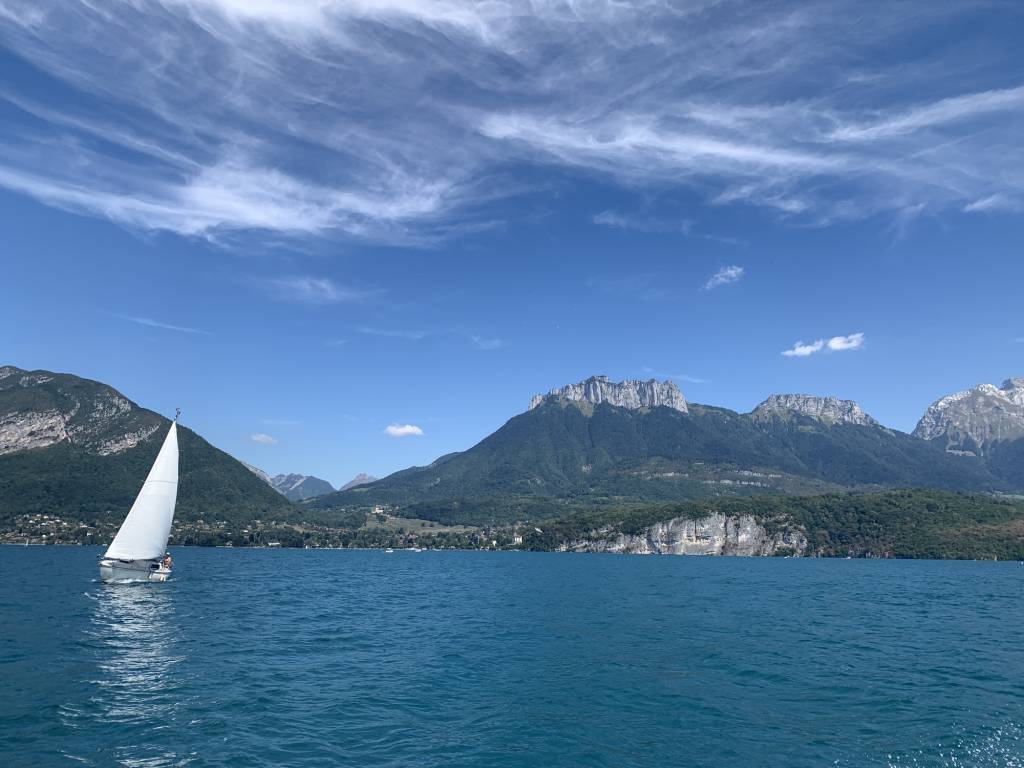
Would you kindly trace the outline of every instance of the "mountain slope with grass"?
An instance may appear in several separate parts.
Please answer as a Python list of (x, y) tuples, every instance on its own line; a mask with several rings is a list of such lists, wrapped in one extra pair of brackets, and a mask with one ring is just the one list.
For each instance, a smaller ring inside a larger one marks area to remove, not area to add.
[[(26, 371), (10, 366), (0, 368), (0, 526), (20, 515), (49, 514), (84, 521), (118, 519), (126, 515), (155, 458), (171, 421), (139, 406), (106, 384), (66, 374), (43, 371)], [(293, 505), (240, 463), (186, 427), (179, 424), (180, 471), (176, 518), (183, 521), (200, 519), (233, 521), (293, 515)]]

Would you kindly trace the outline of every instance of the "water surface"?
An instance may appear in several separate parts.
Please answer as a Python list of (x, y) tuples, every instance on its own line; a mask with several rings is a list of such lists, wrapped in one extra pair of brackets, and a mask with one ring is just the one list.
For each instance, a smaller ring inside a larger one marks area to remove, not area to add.
[(168, 584), (103, 585), (96, 582), (95, 548), (0, 547), (0, 763), (7, 766), (83, 765), (170, 766), (734, 766), (1024, 766), (1024, 567), (1017, 563), (701, 558), (507, 553), (177, 549), (175, 576)]

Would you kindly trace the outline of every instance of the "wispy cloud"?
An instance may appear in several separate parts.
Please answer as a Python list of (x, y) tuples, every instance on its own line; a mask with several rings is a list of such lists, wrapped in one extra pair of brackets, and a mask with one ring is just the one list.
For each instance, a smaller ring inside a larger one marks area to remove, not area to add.
[(476, 335), (469, 335), (468, 338), (478, 349), (485, 351), (495, 350), (501, 348), (503, 345), (503, 340), (496, 338), (489, 338)]
[(358, 301), (370, 296), (374, 292), (357, 290), (340, 285), (330, 278), (306, 276), (291, 276), (279, 278), (270, 278), (259, 281), (273, 296), (281, 300), (315, 305)]
[(1024, 198), (1014, 198), (1002, 193), (997, 193), (973, 201), (964, 206), (964, 212), (1019, 211), (1024, 210)]
[(390, 338), (396, 338), (410, 340), (421, 340), (431, 335), (429, 331), (404, 329), (388, 329), (372, 327), (361, 327), (357, 329), (360, 334)]
[(745, 267), (733, 265), (720, 268), (703, 286), (703, 290), (708, 291), (720, 286), (737, 282), (745, 276)]
[(145, 326), (178, 332), (191, 334), (210, 335), (209, 331), (162, 322), (150, 318), (122, 315), (114, 315), (119, 318), (137, 324)]
[(606, 210), (592, 216), (593, 223), (602, 226), (645, 232), (676, 232), (685, 234), (690, 232), (693, 222), (685, 219), (671, 219), (632, 214), (627, 214), (612, 210)]
[(361, 334), (388, 338), (393, 338), (414, 341), (418, 341), (432, 337), (457, 337), (464, 339), (477, 349), (483, 351), (489, 351), (498, 349), (504, 346), (503, 339), (485, 336), (458, 330), (439, 330), (433, 331), (414, 329), (392, 329), (373, 327), (361, 327), (356, 330)]
[(855, 333), (844, 336), (837, 336), (826, 339), (819, 339), (810, 343), (800, 341), (796, 342), (792, 348), (785, 350), (780, 354), (789, 357), (806, 357), (819, 352), (834, 352), (854, 350), (860, 349), (864, 345), (865, 337), (864, 333)]
[[(930, 210), (986, 210), (979, 201), (1022, 198), (1024, 159), (1018, 138), (1024, 125), (1024, 84), (1007, 81), (1006, 66), (984, 68), (963, 52), (983, 48), (982, 33), (1006, 11), (1000, 4), (914, 2), (878, 6), (865, 18), (855, 0), (825, 0), (811, 7), (752, 2), (731, 13), (712, 0), (668, 4), (660, 0), (522, 3), (472, 0), (295, 3), (284, 0), (178, 0), (118, 3), (116, 12), (88, 0), (2, 0), (0, 26), (4, 46), (62, 87), (38, 88), (36, 80), (6, 84), (5, 141), (0, 150), (0, 185), (61, 208), (110, 219), (128, 227), (220, 239), (251, 232), (298, 237), (342, 237), (423, 245), (488, 222), (487, 203), (524, 187), (507, 171), (518, 162), (569, 168), (621, 182), (624, 193), (654, 200), (683, 188), (712, 204), (761, 206), (783, 219), (815, 224), (887, 214), (924, 202)], [(609, 209), (594, 218), (601, 225), (644, 229), (661, 225)], [(978, 18), (953, 37), (930, 34), (972, 14)], [(866, 50), (891, 52), (868, 73), (861, 64)], [(899, 46), (911, 33), (929, 44), (904, 55)]]
[(273, 445), (278, 443), (278, 439), (268, 434), (258, 432), (256, 433), (252, 433), (249, 438), (251, 442), (262, 445)]
[(587, 278), (584, 282), (585, 287), (596, 290), (609, 295), (633, 299), (646, 302), (666, 301), (672, 297), (672, 292), (666, 288), (658, 276), (652, 273), (642, 273), (638, 274), (608, 275), (598, 275)]
[(412, 436), (423, 436), (425, 432), (418, 426), (409, 424), (401, 425), (396, 423), (390, 425), (385, 428), (384, 433), (389, 436), (398, 438)]

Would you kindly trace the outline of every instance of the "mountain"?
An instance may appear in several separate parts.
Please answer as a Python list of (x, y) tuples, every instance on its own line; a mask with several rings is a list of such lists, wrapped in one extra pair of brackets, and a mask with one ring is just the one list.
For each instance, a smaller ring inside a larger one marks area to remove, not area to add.
[[(170, 423), (168, 419), (139, 406), (105, 384), (71, 375), (0, 366), (0, 523), (9, 522), (19, 515), (54, 514), (80, 520), (119, 520), (127, 513), (147, 474)], [(180, 469), (176, 520), (233, 519), (289, 515), (292, 506), (238, 462), (184, 426), (179, 425)]]
[(770, 395), (750, 414), (756, 419), (764, 419), (791, 414), (801, 414), (815, 419), (828, 425), (841, 423), (868, 426), (880, 426), (876, 420), (864, 413), (856, 402), (848, 400), (841, 400), (834, 397), (818, 397), (801, 394)]
[(339, 490), (344, 491), (360, 486), (372, 483), (379, 479), (375, 477), (364, 473), (359, 473), (351, 480), (342, 486)]
[[(400, 509), (403, 515), (454, 523), (480, 523), (563, 515), (585, 506), (661, 502), (709, 497), (781, 493), (804, 494), (892, 487), (989, 490), (1006, 487), (978, 459), (950, 455), (930, 442), (881, 426), (850, 401), (782, 395), (770, 397), (750, 414), (687, 402), (669, 381), (656, 387), (630, 382), (616, 385), (599, 376), (553, 391), (472, 448), (441, 457), (428, 466), (409, 468), (369, 485), (321, 497), (311, 504), (320, 509), (363, 508), (379, 504)], [(655, 391), (670, 404), (647, 405)], [(611, 405), (609, 396), (631, 405)]]
[(985, 454), (994, 444), (1024, 438), (1024, 378), (1009, 378), (998, 388), (991, 384), (980, 384), (971, 389), (954, 393), (941, 398), (929, 406), (914, 430), (914, 434), (922, 439), (938, 442), (946, 451), (976, 455)]
[(244, 466), (290, 501), (298, 502), (334, 492), (334, 487), (328, 482), (314, 476), (297, 474), (280, 474), (273, 476), (258, 468), (243, 462)]
[(603, 403), (631, 409), (664, 406), (686, 413), (688, 409), (686, 400), (676, 385), (672, 381), (658, 382), (652, 379), (646, 381), (630, 380), (617, 383), (609, 381), (608, 376), (601, 375), (590, 377), (582, 382), (553, 389), (546, 395), (535, 395), (530, 401), (529, 410), (534, 409), (549, 399), (585, 402), (595, 405)]

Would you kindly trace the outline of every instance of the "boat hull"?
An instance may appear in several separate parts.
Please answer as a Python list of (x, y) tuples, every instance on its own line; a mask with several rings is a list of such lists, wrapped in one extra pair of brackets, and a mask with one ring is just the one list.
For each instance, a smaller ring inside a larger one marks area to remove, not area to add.
[(100, 579), (104, 582), (142, 582), (149, 581), (162, 582), (167, 580), (171, 573), (170, 569), (162, 567), (158, 561), (144, 560), (135, 560), (129, 561), (109, 559), (101, 559), (100, 564)]

